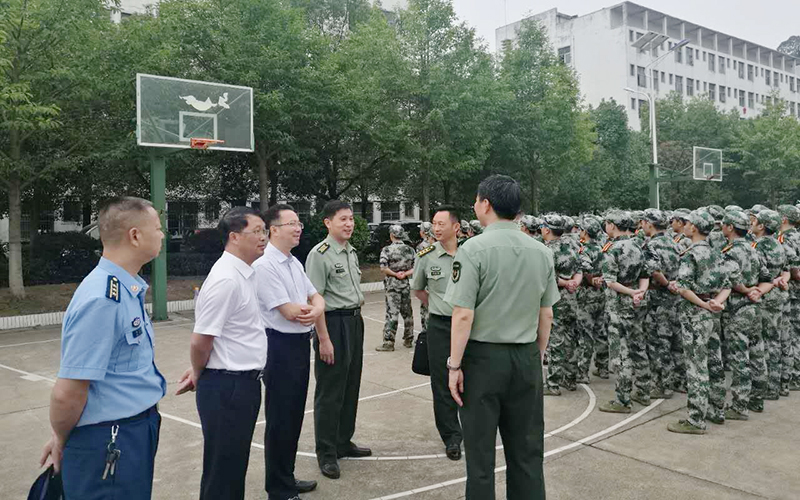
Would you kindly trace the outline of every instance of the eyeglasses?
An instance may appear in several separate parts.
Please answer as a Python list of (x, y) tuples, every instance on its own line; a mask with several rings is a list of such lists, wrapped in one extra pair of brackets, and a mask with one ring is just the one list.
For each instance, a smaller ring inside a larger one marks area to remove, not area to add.
[(268, 230), (261, 228), (251, 231), (241, 231), (241, 233), (246, 234), (254, 234), (258, 236), (260, 236), (268, 234)]
[(290, 226), (294, 228), (296, 227), (302, 230), (304, 228), (304, 224), (302, 222), (298, 221), (292, 221), (282, 224), (273, 224), (270, 226), (277, 227), (286, 226)]

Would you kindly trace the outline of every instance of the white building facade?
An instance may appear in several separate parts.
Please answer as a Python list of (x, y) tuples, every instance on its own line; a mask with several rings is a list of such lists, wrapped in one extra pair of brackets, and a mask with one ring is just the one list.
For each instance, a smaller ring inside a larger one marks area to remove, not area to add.
[[(800, 119), (800, 60), (772, 49), (683, 20), (630, 2), (625, 2), (582, 16), (569, 16), (552, 9), (528, 18), (538, 21), (545, 29), (552, 45), (564, 62), (574, 68), (580, 81), (581, 92), (587, 104), (596, 106), (604, 99), (613, 99), (627, 107), (630, 127), (640, 129), (639, 109), (646, 101), (646, 97), (624, 90), (628, 88), (647, 93), (659, 100), (674, 90), (686, 98), (702, 96), (714, 101), (720, 110), (737, 109), (745, 117), (757, 116), (775, 94), (786, 101), (788, 113)], [(496, 29), (496, 43), (499, 51), (506, 43), (515, 41), (522, 20)], [(659, 61), (656, 61), (683, 39), (689, 43), (678, 48)], [(660, 35), (663, 42), (641, 46), (644, 41)]]

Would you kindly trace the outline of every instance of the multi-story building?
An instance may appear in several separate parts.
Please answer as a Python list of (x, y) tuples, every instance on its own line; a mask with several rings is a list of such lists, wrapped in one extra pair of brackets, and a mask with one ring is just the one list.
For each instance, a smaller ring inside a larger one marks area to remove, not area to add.
[[(613, 99), (627, 106), (630, 127), (640, 129), (639, 109), (646, 101), (645, 97), (624, 89), (628, 88), (647, 93), (658, 100), (674, 90), (685, 97), (702, 96), (714, 101), (721, 110), (737, 109), (744, 117), (756, 116), (775, 95), (787, 102), (787, 112), (800, 119), (800, 59), (754, 43), (630, 2), (625, 2), (582, 16), (565, 15), (554, 8), (531, 17), (544, 27), (554, 48), (564, 63), (573, 67), (579, 77), (581, 92), (587, 104), (595, 106), (603, 99)], [(522, 20), (496, 29), (497, 50), (516, 39)]]

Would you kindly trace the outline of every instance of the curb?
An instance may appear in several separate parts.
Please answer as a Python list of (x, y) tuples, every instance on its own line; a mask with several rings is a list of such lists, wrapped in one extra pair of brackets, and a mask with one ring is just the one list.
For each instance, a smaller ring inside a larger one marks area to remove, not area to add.
[[(7, 317), (0, 317), (0, 330), (18, 329), (44, 326), (61, 325), (65, 312), (55, 312)], [(185, 311), (194, 309), (195, 304), (195, 300), (183, 300), (181, 301), (171, 301), (167, 303), (167, 309), (168, 313)], [(385, 288), (382, 282), (360, 284), (361, 292), (367, 293), (381, 291)], [(150, 303), (146, 304), (147, 313), (152, 313), (152, 304)]]

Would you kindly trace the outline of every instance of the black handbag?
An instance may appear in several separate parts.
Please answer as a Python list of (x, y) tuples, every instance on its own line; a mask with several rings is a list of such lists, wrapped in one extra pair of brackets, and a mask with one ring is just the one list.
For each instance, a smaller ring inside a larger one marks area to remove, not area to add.
[(412, 363), (412, 371), (417, 374), (426, 376), (430, 376), (430, 370), (428, 354), (427, 332), (423, 331), (417, 336)]
[(61, 500), (63, 497), (63, 487), (60, 473), (55, 475), (53, 466), (52, 465), (40, 475), (34, 483), (31, 488), (28, 496), (28, 500)]

